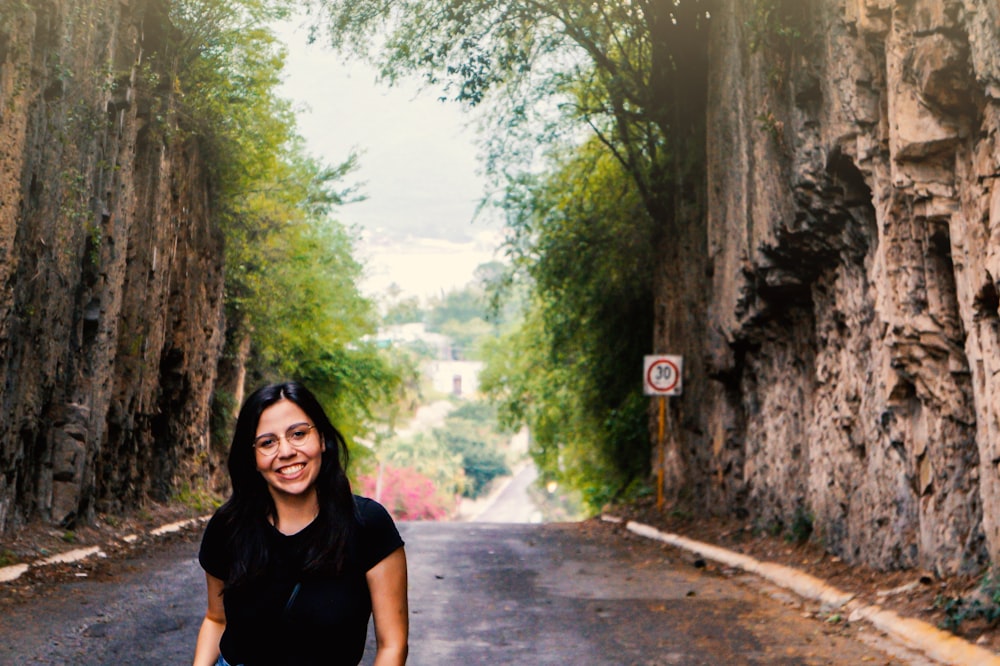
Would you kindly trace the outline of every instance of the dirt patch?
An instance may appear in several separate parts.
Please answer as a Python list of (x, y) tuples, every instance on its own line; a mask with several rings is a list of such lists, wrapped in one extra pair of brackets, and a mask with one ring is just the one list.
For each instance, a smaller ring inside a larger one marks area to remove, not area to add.
[[(124, 517), (99, 515), (95, 524), (68, 530), (50, 524), (33, 523), (0, 540), (0, 566), (23, 564), (34, 565), (43, 560), (78, 549), (99, 548), (101, 553), (76, 562), (29, 567), (27, 571), (12, 581), (0, 582), (0, 607), (33, 598), (52, 584), (80, 577), (99, 577), (108, 573), (107, 563), (134, 554), (138, 551), (163, 542), (164, 538), (155, 536), (150, 532), (165, 525), (200, 517), (204, 514), (188, 506), (152, 504)], [(191, 528), (185, 532), (192, 532), (199, 528)]]
[[(868, 567), (848, 564), (828, 553), (817, 543), (807, 540), (798, 542), (786, 534), (772, 534), (736, 520), (717, 518), (690, 518), (657, 509), (652, 501), (610, 508), (608, 513), (623, 519), (636, 521), (664, 531), (747, 555), (761, 561), (784, 565), (814, 576), (870, 605), (875, 605), (903, 616), (921, 620), (1000, 654), (1000, 621), (987, 619), (990, 612), (1000, 613), (1000, 605), (983, 592), (983, 575), (942, 578), (926, 571), (877, 571)], [(948, 621), (958, 619), (957, 626), (948, 626)]]

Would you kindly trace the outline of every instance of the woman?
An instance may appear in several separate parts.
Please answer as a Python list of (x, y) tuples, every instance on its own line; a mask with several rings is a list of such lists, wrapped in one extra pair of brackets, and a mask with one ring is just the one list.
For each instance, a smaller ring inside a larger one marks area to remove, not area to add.
[(369, 617), (373, 617), (377, 642), (376, 666), (405, 664), (408, 638), (407, 573), (402, 539), (386, 510), (374, 501), (353, 495), (345, 471), (348, 450), (341, 435), (332, 425), (315, 397), (301, 384), (290, 382), (261, 387), (246, 400), (238, 417), (228, 459), (233, 494), (211, 519), (204, 534), (198, 561), (206, 572), (208, 605), (195, 648), (194, 666), (242, 666), (288, 664), (358, 664), (363, 654)]

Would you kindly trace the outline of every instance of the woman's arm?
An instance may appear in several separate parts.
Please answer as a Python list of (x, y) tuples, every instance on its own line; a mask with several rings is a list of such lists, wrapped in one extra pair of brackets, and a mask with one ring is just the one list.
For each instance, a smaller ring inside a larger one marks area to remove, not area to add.
[(225, 628), (226, 620), (222, 594), (225, 582), (206, 573), (206, 582), (208, 601), (207, 610), (198, 635), (193, 664), (195, 666), (215, 666), (220, 653), (219, 643)]
[(367, 572), (366, 576), (371, 596), (377, 648), (374, 666), (402, 666), (406, 661), (408, 649), (408, 616), (407, 571), (404, 548), (400, 547)]

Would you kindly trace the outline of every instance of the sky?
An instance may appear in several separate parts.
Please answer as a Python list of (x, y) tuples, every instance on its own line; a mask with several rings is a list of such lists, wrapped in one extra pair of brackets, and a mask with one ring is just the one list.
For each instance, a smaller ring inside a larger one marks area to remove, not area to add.
[(375, 71), (359, 63), (345, 63), (342, 57), (319, 44), (307, 45), (304, 31), (288, 24), (277, 31), (289, 50), (284, 84), (279, 92), (296, 106), (299, 132), (306, 141), (306, 151), (330, 165), (341, 164), (353, 150), (359, 153), (359, 168), (347, 182), (360, 182), (367, 200), (345, 206), (336, 213), (339, 220), (362, 231), (357, 256), (367, 267), (361, 290), (376, 299), (394, 282), (401, 288), (403, 297), (416, 296), (424, 300), (469, 283), (477, 266), (499, 258), (497, 251), (502, 235), (499, 222), (473, 219), (485, 186), (479, 171), (472, 118), (456, 104), (439, 101), (433, 90), (420, 91), (416, 83), (394, 88), (376, 81)]

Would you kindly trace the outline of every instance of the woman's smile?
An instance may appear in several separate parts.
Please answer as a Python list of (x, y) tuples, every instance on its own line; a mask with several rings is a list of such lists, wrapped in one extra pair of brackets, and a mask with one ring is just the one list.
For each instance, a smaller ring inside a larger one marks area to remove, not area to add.
[(277, 472), (281, 475), (287, 478), (294, 477), (307, 466), (303, 463), (298, 463), (279, 468)]

